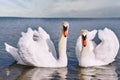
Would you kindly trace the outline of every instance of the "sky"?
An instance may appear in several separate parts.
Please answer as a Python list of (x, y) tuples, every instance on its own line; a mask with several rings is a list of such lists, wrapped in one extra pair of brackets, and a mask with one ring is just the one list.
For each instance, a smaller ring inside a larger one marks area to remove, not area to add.
[(68, 17), (79, 18), (84, 17), (82, 18), (91, 17), (120, 17), (120, 0), (0, 0), (0, 16), (3, 17)]

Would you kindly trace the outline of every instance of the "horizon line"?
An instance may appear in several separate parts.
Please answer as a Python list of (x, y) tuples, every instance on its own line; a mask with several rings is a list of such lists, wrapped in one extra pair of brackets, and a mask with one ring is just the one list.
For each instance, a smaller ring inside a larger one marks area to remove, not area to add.
[(120, 17), (25, 17), (13, 16), (0, 16), (0, 18), (77, 18), (75, 19), (79, 18), (77, 19), (81, 18), (85, 18), (98, 19), (96, 18), (101, 19), (105, 19), (116, 18), (120, 18)]

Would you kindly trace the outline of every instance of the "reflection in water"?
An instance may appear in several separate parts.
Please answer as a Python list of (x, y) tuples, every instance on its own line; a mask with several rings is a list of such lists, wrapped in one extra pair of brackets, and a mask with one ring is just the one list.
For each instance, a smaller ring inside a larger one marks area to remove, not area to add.
[(66, 78), (67, 72), (67, 68), (51, 69), (53, 68), (28, 68), (30, 69), (26, 68), (22, 71), (22, 72), (20, 76), (19, 76), (17, 80), (47, 80), (54, 79), (61, 80), (65, 80)]
[(120, 64), (115, 66), (113, 65), (104, 66), (98, 67), (92, 67), (86, 68), (76, 67), (78, 68), (74, 67), (77, 65), (70, 66), (72, 67), (64, 68), (54, 68), (56, 69), (52, 68), (35, 68), (26, 66), (18, 65), (14, 64), (16, 65), (13, 65), (9, 67), (2, 69), (1, 68), (0, 75), (0, 80), (120, 80), (118, 79), (120, 76)]
[(0, 80), (16, 80), (16, 78), (20, 75), (23, 68), (24, 67), (26, 66), (17, 65), (13, 65), (5, 68), (0, 69)]
[(10, 74), (10, 69), (9, 68), (5, 68), (6, 76), (9, 76)]
[(107, 65), (107, 66), (96, 67), (82, 68), (79, 67), (78, 70), (78, 76), (80, 80), (118, 80), (117, 73), (114, 71), (116, 70), (115, 66), (111, 65)]

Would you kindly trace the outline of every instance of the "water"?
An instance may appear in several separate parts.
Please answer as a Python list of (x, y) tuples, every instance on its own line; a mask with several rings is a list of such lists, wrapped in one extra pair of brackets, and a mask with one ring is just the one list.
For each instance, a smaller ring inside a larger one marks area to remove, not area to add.
[[(78, 37), (80, 34), (80, 30), (83, 29), (93, 30), (94, 29), (104, 29), (104, 27), (107, 27), (113, 30), (116, 34), (120, 41), (120, 19), (118, 18), (104, 19), (100, 19), (92, 18), (94, 19), (88, 18), (80, 18), (82, 19), (74, 18), (40, 18), (42, 19), (36, 18), (38, 19), (30, 18), (0, 18), (0, 80), (43, 80), (51, 80), (49, 79), (56, 80), (64, 80), (68, 79), (69, 80), (75, 79), (76, 80), (118, 80), (120, 75), (120, 64), (119, 59), (120, 55), (120, 51), (119, 51), (115, 62), (110, 65), (106, 66), (98, 67), (82, 68), (78, 67), (78, 62), (76, 58), (75, 51), (75, 47), (76, 41)], [(28, 27), (31, 27), (32, 29), (36, 29), (40, 26), (44, 28), (50, 35), (55, 45), (56, 49), (57, 49), (58, 38), (59, 36), (60, 25), (62, 21), (68, 21), (70, 24), (69, 32), (67, 49), (68, 61), (68, 67), (66, 68), (52, 69), (54, 68), (37, 68), (26, 66), (25, 66), (14, 64), (14, 60), (11, 55), (8, 54), (5, 50), (4, 42), (6, 42), (14, 46), (15, 47), (17, 47), (17, 43), (21, 34), (22, 31), (26, 31)], [(96, 43), (99, 43), (100, 42), (97, 38), (95, 39)]]

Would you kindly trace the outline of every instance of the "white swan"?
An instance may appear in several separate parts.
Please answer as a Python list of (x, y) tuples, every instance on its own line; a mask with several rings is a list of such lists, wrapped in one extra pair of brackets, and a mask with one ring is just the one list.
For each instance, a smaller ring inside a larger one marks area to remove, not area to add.
[(5, 42), (6, 51), (10, 53), (18, 63), (18, 64), (22, 64), (27, 65), (39, 67), (66, 67), (67, 65), (67, 57), (66, 53), (67, 39), (69, 24), (69, 23), (65, 21), (65, 22), (62, 23), (62, 27), (60, 32), (59, 43), (58, 45), (59, 49), (58, 48), (59, 54), (59, 59), (57, 59), (56, 54), (55, 48), (52, 41), (51, 40), (48, 34), (40, 27), (39, 27), (38, 31), (34, 31), (30, 28), (28, 28), (28, 31), (26, 33), (22, 32), (22, 36), (19, 40), (18, 45), (18, 49), (11, 46), (6, 43)]
[(96, 45), (94, 41), (92, 41), (94, 38), (97, 32), (97, 30), (94, 30), (90, 32), (87, 30), (83, 30), (82, 29), (81, 34), (77, 41), (76, 46), (76, 55), (78, 59), (79, 63), (79, 66), (85, 67), (94, 66), (106, 65), (114, 61), (115, 58), (119, 49), (119, 39), (118, 41), (117, 37), (114, 32), (107, 28), (103, 29), (105, 30), (99, 30), (98, 32), (98, 36), (101, 41), (101, 43), (97, 45)]

